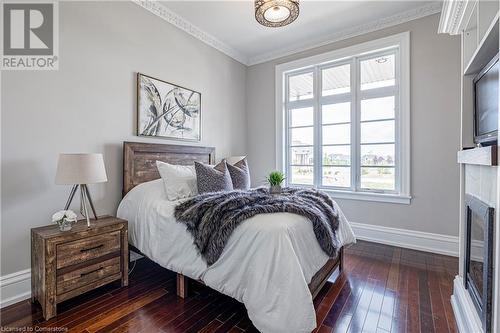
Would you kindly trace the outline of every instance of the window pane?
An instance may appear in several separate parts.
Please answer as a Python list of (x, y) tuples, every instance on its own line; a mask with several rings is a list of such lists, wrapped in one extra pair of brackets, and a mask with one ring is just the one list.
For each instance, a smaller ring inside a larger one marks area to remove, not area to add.
[(313, 145), (313, 127), (307, 127), (305, 128), (300, 128), (290, 129), (291, 133), (291, 144), (292, 146), (303, 145)]
[(360, 62), (361, 78), (361, 90), (365, 90), (370, 89), (391, 86), (395, 86), (395, 55), (391, 54), (370, 59), (366, 60)]
[(322, 129), (323, 144), (350, 144), (350, 124), (344, 124), (342, 125), (333, 125), (323, 126)]
[(351, 163), (351, 147), (348, 145), (344, 146), (324, 146), (322, 151), (323, 157), (323, 165), (344, 165), (349, 166)]
[(388, 97), (370, 99), (366, 99), (361, 101), (361, 121), (395, 118), (395, 96), (390, 96)]
[(350, 122), (350, 101), (345, 103), (340, 103), (334, 104), (322, 105), (322, 124), (329, 124), (346, 122)]
[(290, 159), (291, 157), (291, 164), (298, 165), (313, 165), (313, 158), (314, 156), (313, 151), (313, 147), (292, 147), (291, 150)]
[(324, 166), (323, 169), (322, 185), (327, 186), (346, 187), (350, 187), (350, 167), (334, 167)]
[(312, 185), (313, 183), (313, 167), (297, 167), (294, 166), (290, 167), (291, 174), (290, 181), (291, 184), (297, 184)]
[(361, 143), (372, 143), (391, 142), (395, 141), (395, 120), (390, 120), (388, 121), (380, 121), (361, 123)]
[(322, 96), (337, 95), (335, 94), (350, 93), (350, 64), (346, 64), (344, 65), (330, 68), (322, 70)]
[(383, 145), (361, 145), (361, 166), (395, 166), (395, 144), (385, 144)]
[(394, 168), (372, 167), (361, 167), (361, 188), (365, 189), (382, 190), (395, 190), (395, 172)]
[(295, 101), (300, 100), (309, 99), (313, 97), (313, 72), (292, 76), (289, 77), (289, 101)]
[(289, 115), (290, 113), (290, 123), (292, 127), (303, 126), (312, 126), (313, 124), (313, 110), (312, 106), (307, 108), (291, 109)]

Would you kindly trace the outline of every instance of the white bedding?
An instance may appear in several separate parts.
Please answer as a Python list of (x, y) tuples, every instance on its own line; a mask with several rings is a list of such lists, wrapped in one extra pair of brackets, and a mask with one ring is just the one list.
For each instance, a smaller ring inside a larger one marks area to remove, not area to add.
[[(198, 252), (185, 225), (177, 222), (173, 216), (174, 208), (180, 201), (167, 201), (161, 179), (136, 186), (122, 201), (118, 209), (117, 216), (129, 221), (129, 242), (155, 262), (168, 269), (185, 275), (194, 279), (201, 279), (207, 286), (243, 302), (254, 325), (262, 332), (311, 332), (316, 326), (315, 312), (308, 285), (314, 275), (327, 261), (328, 257), (321, 249), (313, 232), (312, 225), (305, 217), (287, 213), (263, 214), (252, 217), (237, 227), (231, 236), (219, 260), (209, 268)], [(355, 241), (354, 235), (344, 215), (341, 212), (338, 236), (342, 244), (348, 244)]]

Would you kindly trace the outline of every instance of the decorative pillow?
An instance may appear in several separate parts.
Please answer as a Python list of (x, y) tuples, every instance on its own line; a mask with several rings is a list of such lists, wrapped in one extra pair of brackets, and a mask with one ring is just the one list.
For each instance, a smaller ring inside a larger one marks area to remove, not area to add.
[(232, 180), (233, 188), (236, 189), (246, 190), (250, 189), (251, 182), (250, 177), (249, 169), (246, 158), (244, 158), (232, 165), (228, 163), (227, 166)]
[(214, 166), (195, 162), (195, 167), (197, 182), (198, 192), (201, 193), (227, 191), (233, 190), (233, 186), (230, 174), (225, 159), (218, 164)]
[(247, 157), (248, 156), (242, 155), (244, 156), (230, 156), (223, 159), (225, 159), (227, 164), (233, 165)]
[(193, 166), (175, 165), (159, 161), (156, 161), (156, 165), (164, 184), (167, 199), (171, 201), (194, 196), (198, 194), (195, 167)]

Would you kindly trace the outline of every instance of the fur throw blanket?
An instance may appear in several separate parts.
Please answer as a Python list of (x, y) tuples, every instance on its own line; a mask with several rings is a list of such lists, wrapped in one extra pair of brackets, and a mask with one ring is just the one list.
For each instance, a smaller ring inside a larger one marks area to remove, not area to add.
[(297, 214), (306, 217), (311, 221), (315, 235), (323, 251), (331, 257), (335, 257), (339, 248), (336, 233), (339, 223), (338, 213), (332, 200), (326, 193), (311, 189), (296, 189), (288, 188), (284, 189), (282, 194), (272, 196), (266, 188), (259, 188), (246, 191), (236, 191), (207, 193), (199, 195), (180, 204), (175, 209), (176, 220), (187, 225), (187, 229), (193, 236), (195, 244), (208, 265), (215, 263), (220, 256), (231, 234), (240, 223), (258, 214), (285, 212)]

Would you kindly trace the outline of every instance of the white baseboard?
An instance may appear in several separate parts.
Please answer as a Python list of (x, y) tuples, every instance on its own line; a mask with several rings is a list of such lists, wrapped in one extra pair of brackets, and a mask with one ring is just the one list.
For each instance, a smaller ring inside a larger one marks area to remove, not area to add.
[(468, 333), (472, 332), (479, 333), (483, 332), (481, 321), (469, 295), (463, 284), (463, 278), (457, 275), (454, 280), (453, 293), (451, 297), (452, 306), (459, 333)]
[(363, 240), (406, 248), (452, 256), (459, 256), (459, 241), (458, 237), (410, 230), (386, 227), (374, 225), (351, 222), (349, 222), (357, 238)]
[[(31, 272), (30, 268), (25, 270), (19, 271), (14, 273), (3, 276), (0, 276), (0, 308), (2, 308), (18, 302), (22, 301), (31, 297)], [(143, 257), (143, 256), (131, 251), (130, 256), (130, 260), (131, 262), (139, 259)]]
[(29, 298), (31, 297), (31, 269), (27, 269), (20, 271), (0, 277), (0, 308), (2, 308)]
[(137, 253), (131, 250), (130, 251), (129, 261), (132, 262), (136, 261), (144, 257), (143, 256), (143, 255)]
[[(429, 252), (454, 256), (458, 256), (458, 250), (459, 246), (458, 237), (415, 231), (351, 222), (351, 225), (357, 238), (363, 240)], [(0, 308), (13, 304), (31, 297), (30, 269), (26, 269), (15, 273), (0, 277)], [(131, 256), (130, 260), (135, 260), (139, 259), (139, 255), (135, 256)]]

